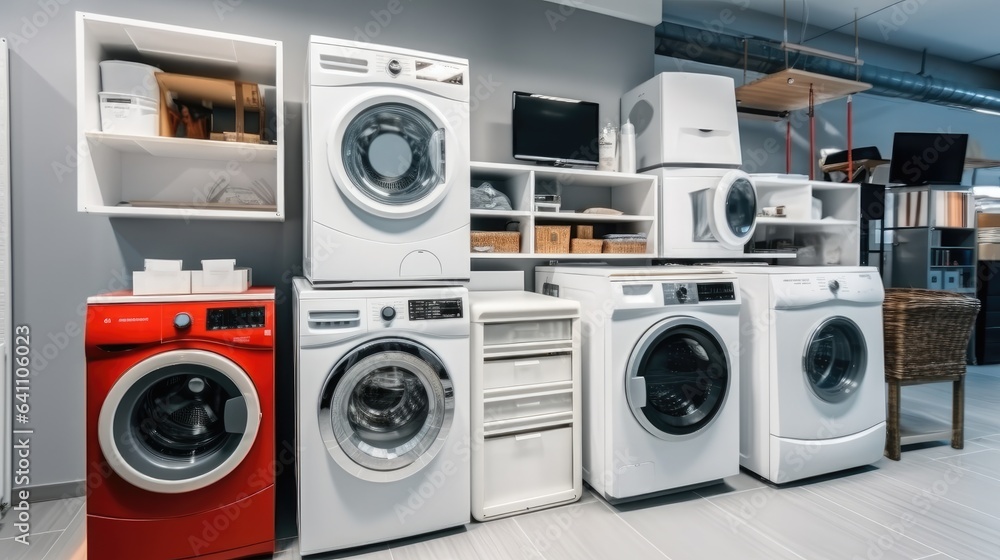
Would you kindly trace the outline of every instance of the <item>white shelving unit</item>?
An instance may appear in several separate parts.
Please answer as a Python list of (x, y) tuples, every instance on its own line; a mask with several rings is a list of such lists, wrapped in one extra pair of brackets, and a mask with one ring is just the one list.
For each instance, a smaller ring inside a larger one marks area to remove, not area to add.
[[(166, 218), (284, 221), (284, 138), (282, 42), (263, 39), (86, 13), (77, 13), (76, 31), (78, 134), (78, 211), (111, 216)], [(266, 86), (275, 100), (266, 104), (271, 113), (267, 115), (268, 126), (273, 126), (276, 144), (257, 144), (151, 136), (126, 135), (101, 132), (99, 96), (101, 82), (99, 64), (102, 60), (125, 60), (150, 64), (167, 72), (241, 81)], [(225, 205), (208, 202), (208, 194), (222, 181), (237, 188), (262, 189), (273, 196), (274, 205)]]
[(12, 284), (11, 255), (11, 219), (10, 202), (11, 188), (10, 143), (9, 63), (8, 44), (6, 39), (0, 38), (0, 413), (2, 417), (0, 421), (0, 467), (0, 502), (10, 504), (11, 463), (9, 453), (11, 428), (10, 424), (11, 412), (11, 381), (13, 373), (13, 333), (11, 288)]
[[(858, 265), (860, 261), (860, 191), (857, 184), (811, 181), (803, 175), (771, 175), (752, 175), (757, 190), (758, 208), (785, 206), (785, 217), (758, 217), (752, 245), (758, 250), (752, 255), (784, 258), (782, 265)], [(818, 200), (823, 208), (818, 219), (813, 216), (813, 199)], [(796, 248), (794, 253), (784, 252), (774, 247), (778, 242)], [(765, 252), (772, 249), (774, 253)]]
[[(471, 175), (473, 186), (485, 181), (510, 198), (513, 211), (471, 210), (472, 229), (476, 231), (504, 230), (508, 222), (517, 220), (521, 238), (521, 249), (519, 253), (471, 253), (473, 259), (549, 259), (553, 260), (594, 259), (606, 260), (655, 258), (657, 254), (658, 225), (656, 208), (658, 203), (657, 180), (655, 176), (586, 170), (553, 168), (526, 165), (472, 162)], [(595, 239), (609, 233), (644, 233), (647, 238), (647, 251), (642, 254), (577, 253), (571, 254), (537, 253), (534, 238), (535, 225), (594, 225)], [(557, 194), (561, 196), (561, 212), (534, 211), (533, 203), (535, 194)], [(585, 214), (579, 211), (592, 207), (607, 208), (622, 211), (622, 215)]]

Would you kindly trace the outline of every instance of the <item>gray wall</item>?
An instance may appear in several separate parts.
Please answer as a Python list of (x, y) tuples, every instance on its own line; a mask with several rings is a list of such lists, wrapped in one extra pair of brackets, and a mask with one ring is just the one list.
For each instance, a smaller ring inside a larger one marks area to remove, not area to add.
[[(14, 322), (30, 326), (36, 362), (31, 399), (34, 435), (32, 486), (80, 481), (85, 477), (84, 416), (85, 374), (82, 346), (83, 305), (88, 295), (127, 286), (130, 271), (142, 268), (142, 258), (183, 259), (189, 269), (205, 258), (235, 257), (240, 264), (253, 267), (255, 283), (279, 287), (279, 410), (293, 411), (292, 390), (290, 279), (301, 270), (301, 119), (306, 45), (309, 34), (366, 39), (370, 41), (469, 58), (472, 76), (472, 158), (510, 163), (510, 92), (515, 89), (600, 101), (603, 116), (617, 120), (619, 95), (652, 75), (653, 28), (583, 11), (570, 11), (540, 0), (399, 0), (403, 10), (387, 19), (389, 0), (355, 1), (178, 0), (171, 2), (116, 0), (53, 0), (59, 11), (47, 15), (35, 0), (0, 2), (0, 34), (14, 41), (11, 56), (12, 107)], [(76, 171), (57, 177), (53, 164), (71, 165), (76, 139), (75, 120), (74, 10), (265, 37), (283, 41), (286, 91), (286, 221), (281, 224), (109, 218), (76, 213)], [(279, 438), (290, 441), (294, 432), (290, 415), (279, 418)]]

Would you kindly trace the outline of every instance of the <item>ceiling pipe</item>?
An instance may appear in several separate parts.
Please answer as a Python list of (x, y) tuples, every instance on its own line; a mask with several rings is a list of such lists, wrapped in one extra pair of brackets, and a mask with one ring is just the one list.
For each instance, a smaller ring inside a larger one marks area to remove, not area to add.
[(862, 66), (803, 53), (792, 53), (786, 65), (785, 61), (789, 53), (777, 42), (764, 39), (739, 37), (669, 22), (664, 22), (656, 27), (655, 54), (726, 67), (742, 68), (767, 75), (791, 67), (829, 76), (869, 83), (873, 87), (865, 92), (888, 97), (900, 98), (946, 106), (1000, 113), (1000, 91), (966, 86), (960, 83), (866, 64)]

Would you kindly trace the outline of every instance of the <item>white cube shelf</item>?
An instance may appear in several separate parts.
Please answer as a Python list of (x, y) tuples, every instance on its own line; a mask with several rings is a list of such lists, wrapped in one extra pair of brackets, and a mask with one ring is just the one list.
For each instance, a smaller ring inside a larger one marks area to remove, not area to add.
[[(111, 216), (166, 218), (284, 221), (284, 129), (282, 43), (278, 41), (79, 12), (76, 20), (78, 165), (78, 211)], [(273, 113), (266, 115), (268, 126), (274, 126), (275, 144), (257, 144), (102, 132), (98, 92), (101, 87), (99, 63), (103, 60), (125, 60), (153, 65), (166, 72), (232, 80), (269, 86), (267, 94), (273, 96)], [(221, 182), (238, 189), (265, 193), (275, 201), (272, 205), (210, 203), (208, 194)]]

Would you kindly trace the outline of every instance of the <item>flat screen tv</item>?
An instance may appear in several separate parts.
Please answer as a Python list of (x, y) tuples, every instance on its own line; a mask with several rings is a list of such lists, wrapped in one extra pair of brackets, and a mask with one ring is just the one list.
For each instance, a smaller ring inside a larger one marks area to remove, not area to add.
[(562, 166), (575, 165), (596, 167), (598, 160), (599, 108), (598, 103), (514, 91), (513, 95), (512, 114), (513, 142), (513, 157), (517, 159)]
[(940, 133), (897, 132), (894, 136), (889, 172), (889, 182), (910, 185), (938, 184), (959, 185), (962, 180), (968, 138), (968, 134)]

